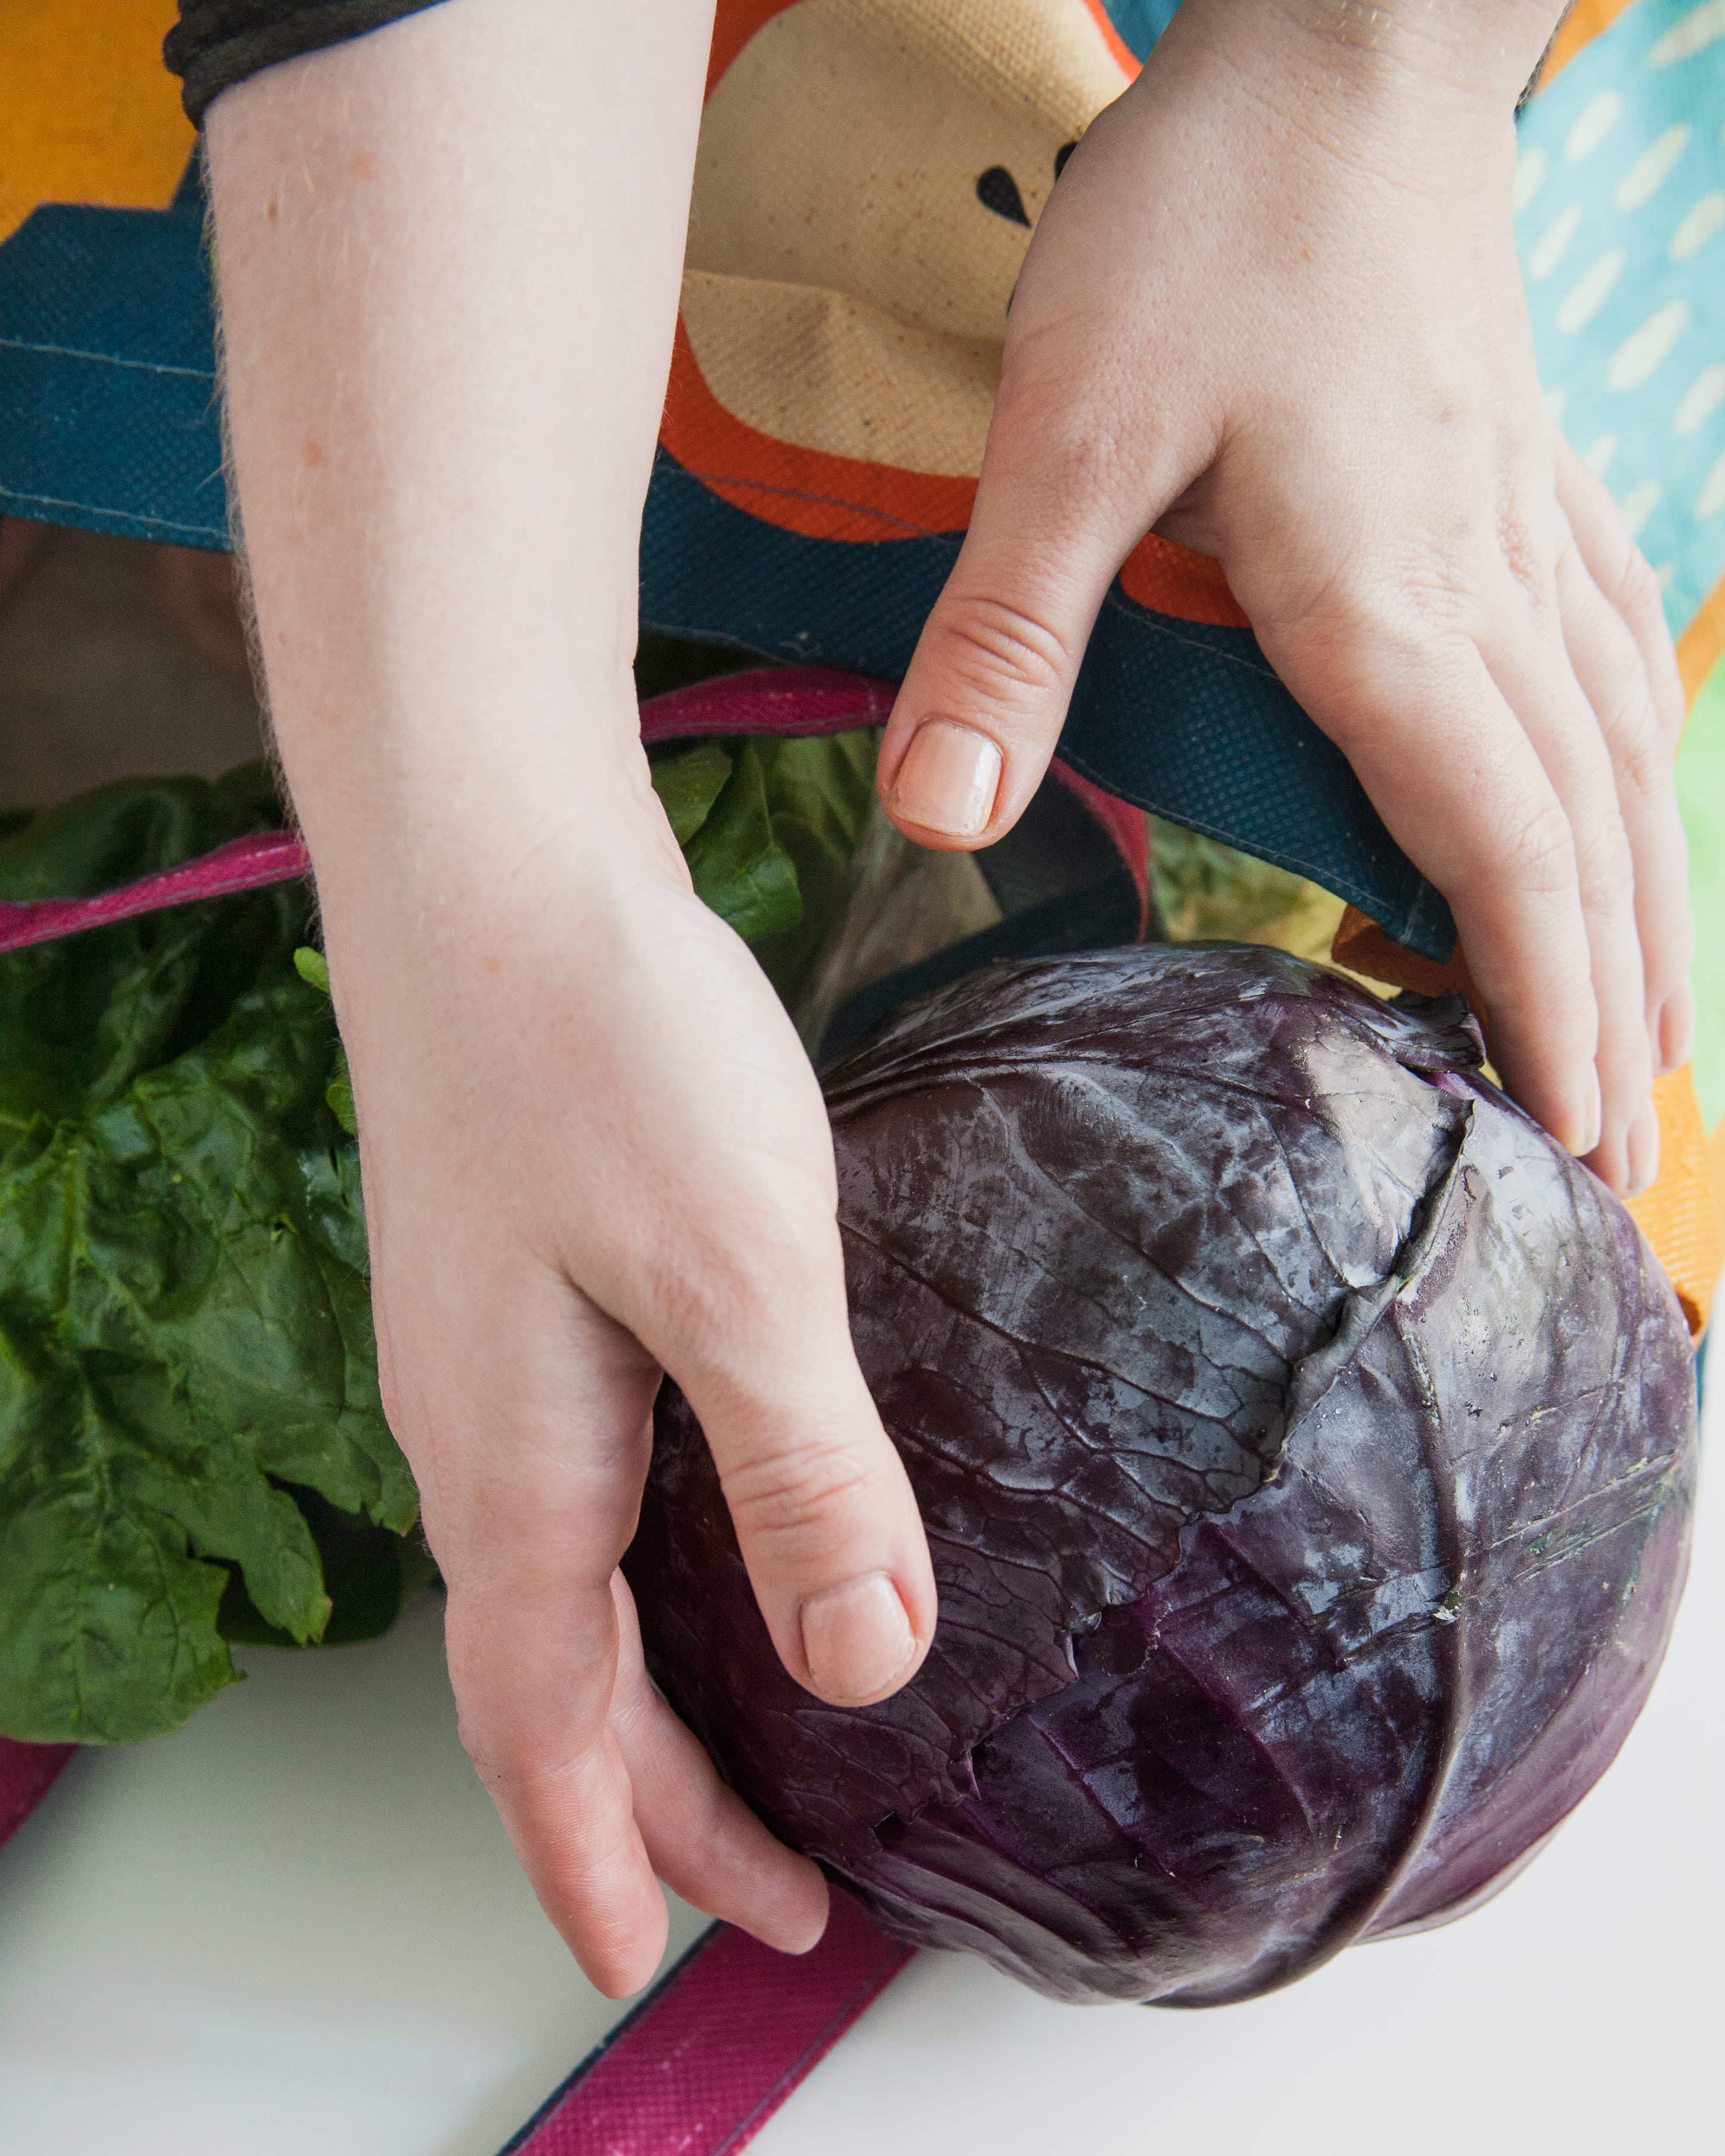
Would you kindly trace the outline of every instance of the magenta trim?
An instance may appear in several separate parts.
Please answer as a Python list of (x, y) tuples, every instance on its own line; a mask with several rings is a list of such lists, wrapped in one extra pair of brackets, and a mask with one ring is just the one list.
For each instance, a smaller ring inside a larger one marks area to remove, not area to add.
[[(885, 722), (897, 692), (891, 684), (821, 667), (751, 669), (667, 693), (641, 706), (641, 736), (649, 743), (727, 735), (816, 736)], [(94, 897), (0, 902), (0, 954), (168, 908), (293, 880), (311, 873), (310, 857), (297, 833), (280, 830), (244, 837), (174, 868)], [(1112, 839), (1147, 909), (1148, 862), (1145, 819), (1055, 759), (1050, 773), (1089, 808)]]
[(38, 1745), (0, 1737), (0, 1845), (4, 1843), (39, 1803), (76, 1748), (70, 1745)]
[(648, 743), (726, 734), (762, 734), (803, 737), (839, 732), (886, 721), (897, 692), (894, 685), (824, 667), (757, 668), (718, 677), (655, 697), (640, 706), (641, 733)]
[(834, 1891), (827, 1930), (818, 1947), (802, 1958), (780, 1954), (726, 1925), (716, 1927), (510, 2143), (501, 2156), (726, 2156), (742, 2149), (912, 1957), (912, 1950), (882, 1936), (847, 1894)]
[(231, 842), (204, 855), (111, 891), (85, 898), (0, 902), (0, 953), (11, 951), (171, 907), (291, 880), (309, 872), (309, 857), (297, 833), (280, 831), (250, 835)]

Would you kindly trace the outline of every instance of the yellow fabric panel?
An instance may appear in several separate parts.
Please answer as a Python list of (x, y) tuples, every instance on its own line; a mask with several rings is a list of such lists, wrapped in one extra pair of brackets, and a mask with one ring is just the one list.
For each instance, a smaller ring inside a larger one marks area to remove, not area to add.
[(0, 0), (0, 243), (7, 239), (40, 203), (82, 203), (116, 208), (164, 208), (171, 201), (196, 139), (180, 107), (178, 82), (167, 72), (160, 55), (162, 39), (177, 18), (176, 0)]
[(1692, 1070), (1688, 1065), (1656, 1083), (1655, 1097), (1660, 1121), (1661, 1148), (1660, 1176), (1629, 1208), (1669, 1275), (1696, 1338), (1704, 1328), (1725, 1262), (1725, 1126), (1710, 1143), (1696, 1096)]

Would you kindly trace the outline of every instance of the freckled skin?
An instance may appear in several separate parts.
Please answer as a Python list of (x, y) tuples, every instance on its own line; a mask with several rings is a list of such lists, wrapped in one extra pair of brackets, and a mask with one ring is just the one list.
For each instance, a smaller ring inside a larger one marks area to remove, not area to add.
[(1456, 1005), (1410, 1016), (1276, 952), (1166, 946), (991, 971), (906, 1014), (829, 1077), (853, 1331), (863, 1369), (916, 1491), (934, 1552), (942, 1620), (924, 1669), (898, 1697), (851, 1716), (816, 1704), (783, 1675), (758, 1620), (695, 1419), (667, 1384), (640, 1534), (628, 1559), (658, 1680), (772, 1825), (828, 1865), (900, 1937), (973, 1950), (1054, 1996), (1219, 2003), (1276, 1989), (1348, 1943), (1471, 1906), (1554, 1828), (1614, 1757), (1657, 1671), (1685, 1570), (1694, 1459), (1693, 1373), (1682, 1315), (1635, 1226), (1603, 1186), (1478, 1076), (1479, 1043)]

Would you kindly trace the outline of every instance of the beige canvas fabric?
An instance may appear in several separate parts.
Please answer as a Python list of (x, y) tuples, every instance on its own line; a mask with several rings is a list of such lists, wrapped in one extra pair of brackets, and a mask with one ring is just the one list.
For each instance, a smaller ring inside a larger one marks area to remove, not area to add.
[(927, 474), (976, 475), (998, 381), (1007, 308), (1031, 229), (985, 208), (976, 195), (978, 176), (997, 166), (1010, 172), (1032, 226), (1055, 182), (1055, 158), (1126, 85), (1127, 75), (1086, 0), (798, 0), (759, 28), (711, 90), (701, 128), (683, 295), (684, 321), (702, 377), (732, 415), (779, 441)]

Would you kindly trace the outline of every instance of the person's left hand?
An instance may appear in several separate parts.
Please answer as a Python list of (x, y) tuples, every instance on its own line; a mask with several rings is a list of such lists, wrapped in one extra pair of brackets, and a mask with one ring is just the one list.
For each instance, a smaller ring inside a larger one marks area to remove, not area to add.
[(1026, 806), (1055, 748), (1096, 612), (1123, 559), (1149, 528), (1219, 557), (1271, 665), (1350, 762), (1394, 837), (1450, 901), (1509, 1091), (1620, 1193), (1644, 1187), (1658, 1163), (1651, 1076), (1686, 1060), (1692, 1022), (1684, 843), (1672, 771), (1683, 701), (1656, 587), (1604, 490), (1557, 435), (1540, 394), (1511, 225), (1515, 98), (1552, 27), (1553, 0), (1461, 0), (1443, 10), (1385, 0), (1366, 13), (1336, 0), (1186, 0), (1137, 82), (1086, 134), (1043, 213), (1012, 304), (999, 399), (968, 536), (904, 682), (880, 758), (882, 798), (898, 825), (925, 845), (974, 849), (1001, 837)]

